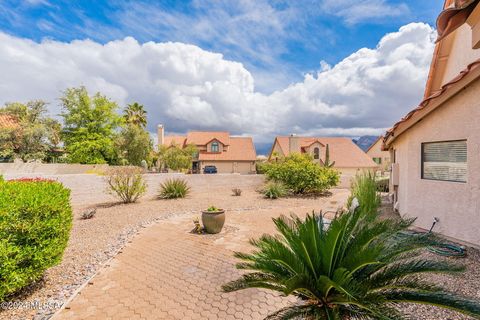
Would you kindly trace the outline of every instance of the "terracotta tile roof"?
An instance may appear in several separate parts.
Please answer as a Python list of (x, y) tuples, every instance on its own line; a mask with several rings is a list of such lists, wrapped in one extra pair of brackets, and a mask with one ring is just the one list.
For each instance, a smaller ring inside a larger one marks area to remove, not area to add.
[(229, 145), (230, 143), (230, 136), (229, 132), (219, 131), (208, 131), (210, 132), (204, 131), (206, 132), (200, 131), (192, 131), (187, 134), (186, 141), (187, 144), (204, 145), (205, 145), (209, 142), (215, 139), (219, 141), (223, 144), (225, 145)]
[[(405, 116), (401, 120), (394, 124), (392, 128), (387, 131), (383, 140), (385, 146), (392, 142), (387, 140), (395, 135), (395, 133), (399, 126), (403, 124), (409, 124), (408, 122), (419, 112), (428, 109), (431, 103), (446, 93), (459, 82), (469, 75), (471, 73), (476, 70), (480, 69), (480, 59), (478, 59), (468, 65), (466, 69), (462, 70), (455, 78), (450, 81), (446, 83), (438, 90), (433, 93), (428, 97), (421, 101), (419, 105)], [(427, 115), (426, 113), (420, 117), (416, 119), (415, 123), (421, 119)], [(411, 123), (410, 126), (414, 124), (414, 123)]]
[(0, 128), (15, 128), (19, 125), (17, 120), (15, 117), (8, 114), (0, 114)]
[(479, 3), (479, 0), (456, 0), (452, 1), (450, 0), (445, 2), (444, 9), (440, 14), (437, 19), (437, 27), (438, 37), (436, 41), (438, 42), (453, 32), (458, 28), (465, 23), (468, 17), (476, 6), (474, 5)]
[(164, 139), (164, 143), (162, 144), (169, 146), (173, 145), (180, 146), (184, 146), (186, 138), (186, 136), (180, 136), (173, 135), (171, 136), (165, 136)]
[[(342, 137), (298, 137), (300, 140), (300, 146), (303, 147), (311, 145), (314, 141), (318, 141), (324, 145), (329, 145), (330, 159), (331, 161), (335, 161), (335, 167), (342, 168), (364, 168), (375, 167), (378, 165), (360, 149), (351, 139)], [(289, 136), (280, 136), (275, 138), (286, 157), (289, 153)]]
[(229, 143), (228, 150), (223, 152), (218, 153), (214, 153), (200, 152), (199, 156), (199, 160), (206, 161), (204, 160), (213, 161), (256, 161), (256, 153), (252, 138), (248, 137), (229, 137)]

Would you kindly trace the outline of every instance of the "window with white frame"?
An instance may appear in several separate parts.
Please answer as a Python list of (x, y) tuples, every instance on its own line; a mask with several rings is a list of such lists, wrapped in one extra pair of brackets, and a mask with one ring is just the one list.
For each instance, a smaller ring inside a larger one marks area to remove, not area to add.
[(318, 147), (315, 147), (313, 151), (314, 159), (319, 159), (320, 155), (319, 157), (320, 151)]
[(467, 140), (458, 140), (456, 141), (430, 142), (426, 143), (422, 143), (422, 179), (436, 180), (458, 182), (467, 182)]
[(211, 152), (219, 152), (219, 143), (215, 141), (216, 142), (212, 142), (211, 147)]

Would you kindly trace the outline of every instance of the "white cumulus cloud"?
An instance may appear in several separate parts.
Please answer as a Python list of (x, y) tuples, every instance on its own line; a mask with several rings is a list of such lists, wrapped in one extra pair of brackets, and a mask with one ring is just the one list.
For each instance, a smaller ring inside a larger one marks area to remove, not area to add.
[(167, 131), (179, 133), (194, 129), (228, 130), (235, 134), (251, 134), (260, 142), (269, 142), (274, 135), (292, 133), (326, 135), (356, 135), (380, 133), (414, 106), (421, 98), (434, 44), (434, 30), (424, 23), (413, 23), (403, 27), (397, 32), (385, 35), (374, 49), (362, 48), (332, 67), (322, 63), (318, 74), (306, 74), (303, 81), (267, 95), (256, 91), (252, 74), (240, 63), (226, 60), (221, 54), (207, 51), (196, 46), (182, 43), (140, 43), (131, 37), (102, 44), (89, 40), (75, 41), (68, 43), (46, 40), (39, 43), (0, 33), (0, 71), (0, 103), (38, 99), (49, 101), (51, 114), (58, 114), (60, 110), (58, 98), (66, 87), (85, 85), (91, 92), (100, 91), (124, 106), (135, 100), (146, 106), (150, 130), (154, 132), (157, 123), (165, 123)]

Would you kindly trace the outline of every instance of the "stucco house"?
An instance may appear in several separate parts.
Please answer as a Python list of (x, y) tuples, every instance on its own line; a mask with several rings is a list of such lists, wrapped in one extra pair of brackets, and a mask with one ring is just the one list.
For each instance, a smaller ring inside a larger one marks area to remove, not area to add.
[(393, 191), (394, 206), (402, 215), (417, 217), (416, 225), (429, 230), (435, 218), (439, 218), (433, 231), (480, 246), (480, 69), (480, 5), (478, 0), (447, 0), (437, 22), (438, 40), (434, 53), (423, 101), (390, 129), (386, 134), (384, 140), (384, 148), (390, 151), (392, 160), (391, 187)]
[(164, 125), (158, 125), (157, 131), (158, 137), (158, 146), (163, 145), (170, 146), (175, 145), (180, 147), (184, 147), (190, 144), (194, 144), (199, 150), (197, 158), (193, 160), (192, 165), (193, 172), (202, 173), (205, 166), (216, 166), (218, 173), (231, 173), (248, 174), (256, 172), (256, 151), (251, 137), (239, 137), (231, 136), (229, 132), (217, 131), (190, 131), (184, 136), (164, 136)]
[(377, 168), (382, 172), (387, 171), (390, 169), (390, 152), (387, 151), (383, 149), (383, 136), (379, 136), (377, 140), (366, 150), (366, 154), (377, 164)]
[(275, 158), (284, 157), (292, 153), (310, 153), (314, 161), (320, 164), (324, 163), (326, 155), (326, 146), (329, 145), (329, 152), (330, 162), (336, 161), (334, 167), (342, 174), (341, 181), (341, 186), (349, 186), (351, 178), (355, 176), (358, 172), (365, 170), (376, 170), (377, 164), (364, 153), (351, 139), (342, 137), (305, 137), (292, 135), (290, 136), (276, 136), (268, 158), (269, 161), (275, 160)]

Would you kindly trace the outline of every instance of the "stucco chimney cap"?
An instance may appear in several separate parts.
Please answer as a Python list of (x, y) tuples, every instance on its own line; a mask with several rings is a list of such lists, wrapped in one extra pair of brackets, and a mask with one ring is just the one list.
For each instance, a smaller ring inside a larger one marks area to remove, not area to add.
[(158, 124), (157, 128), (158, 126), (158, 128), (162, 128), (165, 126), (162, 124)]

